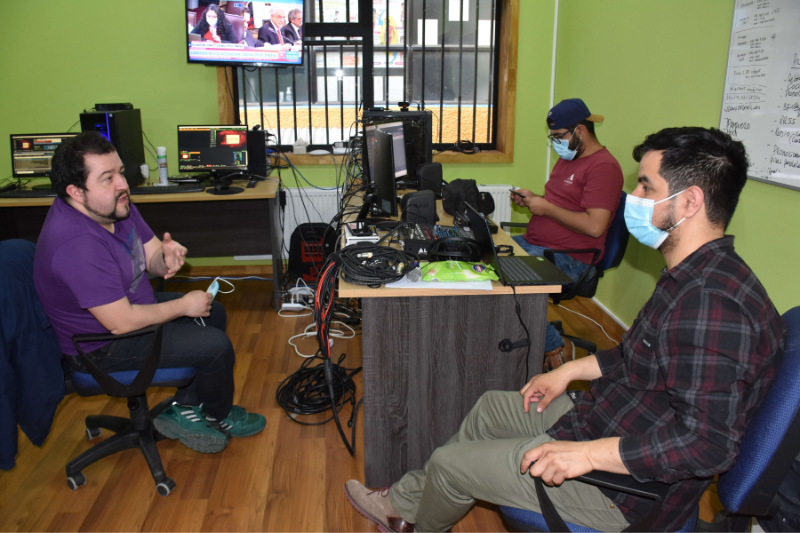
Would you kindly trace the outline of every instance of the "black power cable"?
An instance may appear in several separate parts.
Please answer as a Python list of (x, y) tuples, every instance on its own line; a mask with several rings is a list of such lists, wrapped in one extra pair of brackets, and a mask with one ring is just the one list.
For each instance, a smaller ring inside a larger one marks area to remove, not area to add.
[[(344, 406), (345, 402), (349, 402), (353, 408), (348, 426), (355, 428), (354, 421), (361, 402), (355, 403), (355, 396), (356, 388), (353, 377), (361, 371), (361, 367), (354, 369), (345, 368), (341, 364), (346, 356), (342, 354), (337, 363), (332, 365), (334, 396), (330, 397), (330, 391), (325, 378), (325, 373), (321, 364), (310, 368), (310, 362), (321, 357), (306, 359), (297, 371), (282, 381), (278, 388), (276, 395), (277, 402), (284, 410), (289, 418), (302, 425), (322, 425), (332, 420), (341, 410)], [(310, 415), (325, 412), (333, 407), (335, 414), (323, 421), (314, 423), (303, 422), (290, 415)]]

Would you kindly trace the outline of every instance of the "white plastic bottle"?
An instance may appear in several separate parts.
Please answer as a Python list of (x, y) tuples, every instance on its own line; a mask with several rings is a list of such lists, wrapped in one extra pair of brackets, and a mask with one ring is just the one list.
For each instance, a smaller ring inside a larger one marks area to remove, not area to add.
[(158, 165), (159, 185), (168, 185), (169, 183), (168, 179), (169, 175), (167, 163), (166, 147), (161, 146), (157, 148), (157, 159)]

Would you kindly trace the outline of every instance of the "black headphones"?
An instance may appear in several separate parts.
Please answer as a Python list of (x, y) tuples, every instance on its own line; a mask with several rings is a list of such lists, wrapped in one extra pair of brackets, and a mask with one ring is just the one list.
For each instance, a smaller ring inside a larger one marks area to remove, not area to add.
[(428, 250), (428, 256), (430, 261), (445, 261), (449, 260), (454, 261), (477, 262), (481, 261), (482, 255), (480, 247), (476, 241), (472, 239), (461, 237), (445, 237), (433, 241)]

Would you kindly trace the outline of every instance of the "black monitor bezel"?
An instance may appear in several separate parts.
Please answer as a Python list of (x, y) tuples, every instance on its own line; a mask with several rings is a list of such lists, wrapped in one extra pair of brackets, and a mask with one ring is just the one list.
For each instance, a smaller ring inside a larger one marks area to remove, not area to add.
[(80, 132), (63, 132), (61, 133), (37, 133), (15, 134), (10, 134), (9, 139), (10, 139), (12, 174), (13, 178), (18, 179), (48, 178), (51, 176), (52, 168), (52, 163), (51, 166), (51, 170), (43, 173), (30, 173), (18, 174), (14, 165), (14, 155), (15, 151), (14, 146), (14, 137), (55, 136), (68, 136), (71, 138), (80, 134)]

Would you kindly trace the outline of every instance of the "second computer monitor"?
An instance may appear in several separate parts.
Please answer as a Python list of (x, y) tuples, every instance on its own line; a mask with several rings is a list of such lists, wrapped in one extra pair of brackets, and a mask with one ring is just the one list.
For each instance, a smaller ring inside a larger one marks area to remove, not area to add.
[(196, 126), (178, 126), (178, 164), (180, 172), (210, 172), (221, 175), (237, 172), (246, 172), (248, 167), (247, 136), (247, 127), (243, 125), (200, 125)]
[(11, 134), (12, 174), (16, 178), (49, 177), (51, 172), (51, 161), (56, 148), (67, 139), (74, 137), (78, 133), (55, 133), (51, 134)]
[(395, 175), (395, 168), (393, 154), (393, 139), (391, 135), (380, 130), (374, 130), (373, 135), (373, 172), (373, 183), (376, 189), (377, 199), (375, 203), (384, 215), (398, 216), (396, 196)]
[(390, 135), (393, 147), (393, 157), (392, 166), (395, 179), (407, 176), (407, 160), (405, 146), (405, 140), (402, 121), (392, 121), (390, 122), (375, 122), (365, 125), (364, 130), (364, 137), (366, 145), (366, 157), (369, 179), (370, 182), (374, 182), (373, 176), (375, 175), (374, 160), (374, 140), (376, 131), (381, 131)]

